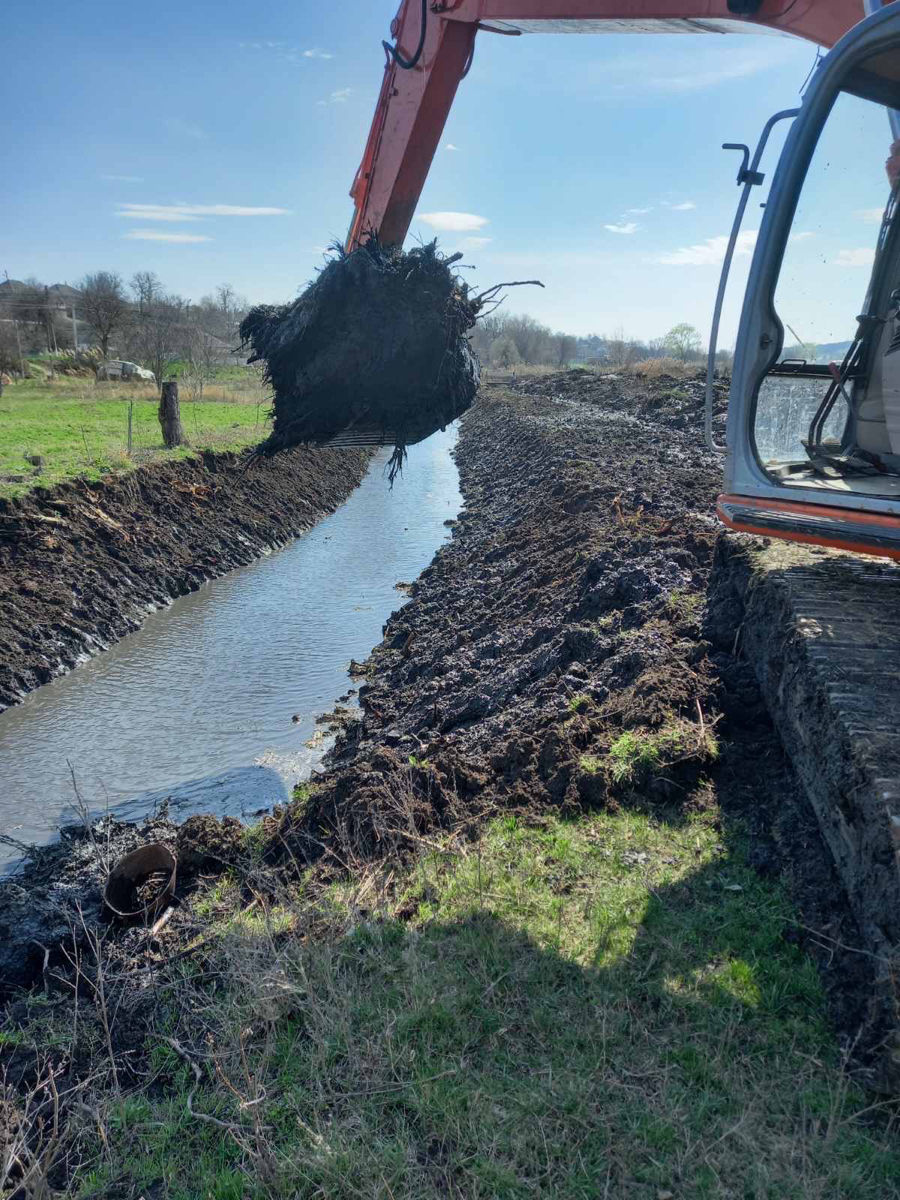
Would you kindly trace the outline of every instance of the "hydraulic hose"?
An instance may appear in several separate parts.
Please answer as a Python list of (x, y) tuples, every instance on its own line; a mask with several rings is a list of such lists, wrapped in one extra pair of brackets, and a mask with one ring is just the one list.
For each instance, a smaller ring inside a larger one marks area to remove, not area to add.
[(410, 59), (405, 59), (396, 48), (386, 41), (381, 42), (388, 56), (402, 69), (411, 70), (417, 65), (421, 57), (424, 47), (426, 33), (427, 7), (428, 0), (422, 0), (421, 11), (421, 25), (418, 46)]

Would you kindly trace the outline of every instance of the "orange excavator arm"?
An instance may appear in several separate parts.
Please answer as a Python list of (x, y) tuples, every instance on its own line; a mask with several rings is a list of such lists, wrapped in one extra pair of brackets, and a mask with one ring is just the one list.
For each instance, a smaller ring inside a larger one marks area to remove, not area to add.
[(384, 245), (400, 245), (405, 239), (458, 87), (472, 61), (478, 31), (515, 37), (527, 32), (751, 32), (754, 25), (781, 31), (830, 47), (865, 15), (862, 0), (521, 0), (403, 0), (391, 27), (394, 44), (384, 43), (386, 58), (384, 76), (365, 152), (350, 193), (356, 207), (347, 240), (350, 249), (369, 233), (375, 233)]

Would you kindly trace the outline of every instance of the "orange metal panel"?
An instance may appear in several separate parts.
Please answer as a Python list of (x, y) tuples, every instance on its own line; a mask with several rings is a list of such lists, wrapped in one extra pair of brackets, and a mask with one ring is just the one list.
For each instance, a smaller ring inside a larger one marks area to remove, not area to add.
[[(760, 499), (726, 494), (719, 497), (717, 511), (720, 520), (730, 529), (765, 537), (776, 537), (781, 539), (900, 560), (900, 519), (886, 515), (816, 504), (767, 499)], [(764, 511), (780, 513), (788, 518), (785, 529), (777, 529), (761, 522), (757, 525), (750, 516), (745, 520), (734, 520), (727, 510), (732, 506), (758, 511), (761, 517)], [(896, 541), (896, 546), (878, 545), (873, 541), (854, 541), (846, 535), (850, 525)], [(816, 522), (820, 527), (815, 533), (800, 528), (804, 519)], [(835, 532), (832, 536), (826, 531), (829, 520), (835, 523)], [(790, 518), (794, 518), (796, 524), (791, 523)]]

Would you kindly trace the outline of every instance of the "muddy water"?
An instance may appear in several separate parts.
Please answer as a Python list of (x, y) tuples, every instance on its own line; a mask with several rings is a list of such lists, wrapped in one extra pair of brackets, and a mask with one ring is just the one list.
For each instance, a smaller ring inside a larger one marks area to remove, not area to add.
[[(443, 522), (455, 517), (461, 505), (457, 470), (449, 454), (457, 434), (449, 429), (410, 449), (407, 468), (390, 492), (383, 470), (390, 452), (379, 452), (363, 482), (344, 506), (290, 546), (211, 583), (148, 618), (142, 629), (72, 672), (30, 694), (22, 704), (0, 714), (0, 829), (25, 842), (50, 840), (60, 824), (73, 820), (73, 781), (89, 807), (137, 818), (166, 801), (176, 819), (198, 810), (247, 817), (288, 797), (293, 784), (316, 769), (328, 744), (315, 720), (354, 685), (347, 673), (350, 658), (362, 660), (381, 638), (383, 622), (405, 600), (394, 584), (415, 579), (450, 532)], [(0, 845), (0, 869), (15, 855)]]

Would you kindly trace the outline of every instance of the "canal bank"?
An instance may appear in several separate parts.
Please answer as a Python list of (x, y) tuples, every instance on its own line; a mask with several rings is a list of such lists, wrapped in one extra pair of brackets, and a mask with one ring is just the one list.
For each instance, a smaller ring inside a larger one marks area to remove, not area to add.
[(77, 480), (15, 500), (0, 500), (0, 711), (139, 628), (150, 612), (297, 537), (342, 503), (364, 476), (370, 456), (360, 450), (297, 448), (275, 459), (251, 460), (250, 455), (203, 453), (190, 459), (144, 467), (95, 482)]

